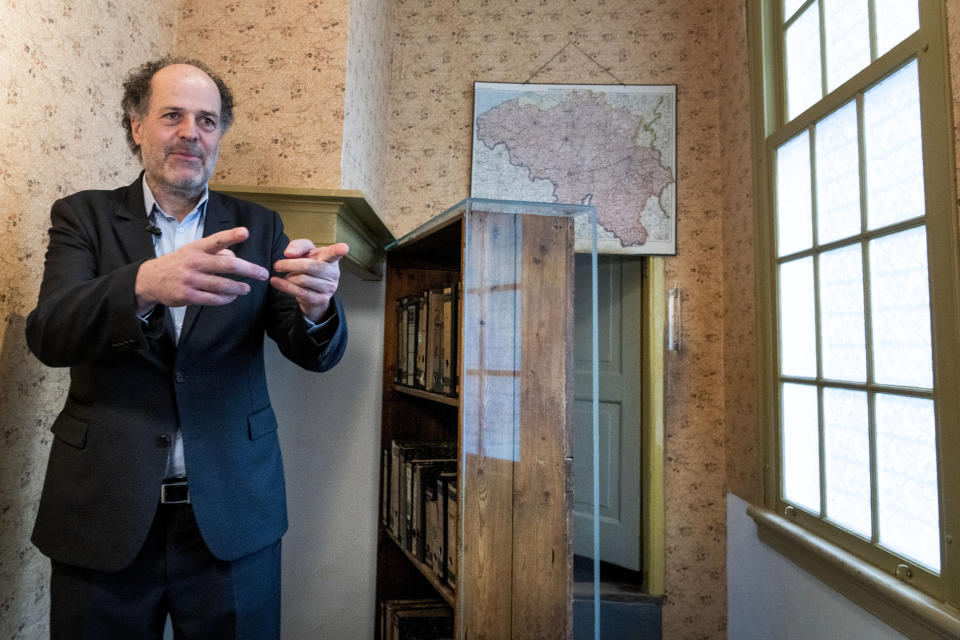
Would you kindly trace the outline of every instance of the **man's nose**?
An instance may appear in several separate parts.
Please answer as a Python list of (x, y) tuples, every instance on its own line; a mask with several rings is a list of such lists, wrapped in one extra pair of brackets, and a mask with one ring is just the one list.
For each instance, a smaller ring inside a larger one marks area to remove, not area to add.
[(194, 140), (198, 138), (198, 132), (199, 130), (195, 116), (187, 114), (181, 120), (178, 133), (182, 139)]

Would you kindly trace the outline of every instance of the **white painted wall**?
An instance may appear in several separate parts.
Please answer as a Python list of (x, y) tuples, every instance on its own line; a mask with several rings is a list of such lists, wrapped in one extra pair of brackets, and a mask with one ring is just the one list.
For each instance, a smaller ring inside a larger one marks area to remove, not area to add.
[(283, 541), (282, 623), (284, 639), (328, 638), (332, 640), (373, 637), (378, 499), (380, 420), (384, 299), (384, 283), (364, 281), (345, 269), (339, 287), (348, 320), (349, 338), (346, 354), (338, 366), (324, 374), (310, 374), (285, 360), (270, 340), (265, 356), (271, 397), (280, 427), (280, 440), (284, 455), (290, 529)]
[(820, 640), (831, 639), (856, 640), (907, 640), (902, 635), (758, 540), (754, 521), (746, 514), (747, 502), (732, 494), (727, 495), (727, 544), (728, 640)]

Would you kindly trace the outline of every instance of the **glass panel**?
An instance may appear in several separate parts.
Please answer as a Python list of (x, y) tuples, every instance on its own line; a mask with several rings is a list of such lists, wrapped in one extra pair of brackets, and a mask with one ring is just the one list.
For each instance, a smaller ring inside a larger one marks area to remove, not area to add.
[(804, 132), (780, 146), (777, 151), (777, 220), (778, 255), (782, 256), (812, 247), (812, 215), (809, 134), (805, 130)]
[(877, 38), (878, 56), (882, 55), (914, 32), (919, 28), (919, 3), (915, 0), (874, 0), (877, 29)]
[(925, 207), (924, 194), (920, 112), (917, 65), (915, 60), (864, 94), (864, 139), (866, 163), (867, 218), (868, 228), (875, 229), (889, 224), (923, 215)]
[(816, 124), (815, 142), (818, 244), (824, 244), (857, 234), (861, 231), (860, 185), (857, 116), (855, 101), (851, 102)]
[(783, 427), (783, 475), (784, 499), (798, 506), (804, 507), (816, 513), (820, 511), (819, 448), (817, 388), (812, 386), (786, 383), (782, 385)]
[(784, 21), (790, 20), (789, 19), (803, 3), (805, 0), (784, 0), (784, 8), (783, 15)]
[[(570, 435), (574, 425), (574, 375), (571, 338), (574, 334), (574, 248), (577, 228), (588, 229), (595, 240), (595, 209), (468, 199), (462, 211), (463, 241), (462, 301), (463, 305), (460, 411), (462, 422), (457, 528), (461, 545), (453, 576), (459, 601), (471, 603), (458, 618), (458, 637), (473, 637), (481, 630), (496, 637), (509, 637), (514, 618), (490, 613), (521, 610), (533, 612), (523, 620), (533, 637), (547, 637), (559, 628), (563, 636), (571, 633), (573, 566), (554, 560), (574, 551), (569, 533), (571, 497), (563, 487), (595, 492), (598, 464), (586, 465), (594, 479), (569, 478)], [(598, 420), (590, 419), (586, 436), (577, 435), (577, 456), (597, 461)], [(597, 412), (591, 385), (577, 394), (577, 411)], [(586, 296), (592, 323), (595, 296)], [(471, 601), (471, 594), (485, 594), (483, 602)], [(588, 577), (584, 590), (595, 590)], [(574, 218), (576, 213), (589, 219), (589, 223)]]
[(874, 379), (877, 383), (925, 388), (932, 388), (932, 366), (926, 236), (925, 228), (919, 227), (870, 241), (869, 247), (871, 315), (874, 361)]
[(826, 43), (827, 79), (827, 90), (831, 91), (850, 78), (870, 63), (869, 21), (867, 0), (824, 0), (824, 30)]
[(866, 538), (870, 538), (872, 533), (871, 506), (871, 479), (867, 397), (865, 392), (826, 388), (823, 396), (826, 502), (826, 517), (836, 523)]
[(792, 119), (822, 98), (819, 17), (817, 3), (813, 3), (786, 31), (786, 79), (788, 120)]
[(881, 544), (938, 572), (940, 568), (939, 512), (935, 436), (934, 402), (927, 399), (881, 394), (877, 394), (876, 401), (877, 463), (879, 540)]
[(862, 256), (860, 244), (826, 252), (820, 256), (819, 270), (822, 377), (829, 379), (866, 382), (865, 322), (864, 317)]
[(814, 305), (813, 261), (810, 257), (781, 264), (779, 276), (781, 357), (781, 375), (812, 377), (816, 377), (816, 345)]
[[(483, 525), (472, 515), (482, 486), (495, 506), (485, 515), (490, 519), (489, 540), (482, 543), (497, 548), (513, 544), (512, 534), (503, 525), (512, 518), (511, 483), (522, 455), (520, 436), (525, 425), (517, 412), (520, 389), (520, 337), (516, 331), (503, 332), (502, 327), (517, 324), (524, 312), (518, 296), (522, 271), (518, 260), (522, 234), (519, 216), (473, 212), (468, 205), (464, 229), (466, 250), (463, 274), (463, 333), (471, 340), (464, 340), (461, 393), (462, 427), (462, 469), (458, 491), (459, 511), (463, 516), (458, 523), (461, 544), (474, 538)], [(480, 571), (471, 553), (464, 553), (461, 545), (462, 562), (454, 573), (457, 589), (465, 593), (488, 593), (493, 583), (501, 583), (512, 571), (510, 559), (494, 556)], [(497, 606), (509, 606), (510, 589), (495, 590), (493, 601)], [(493, 628), (502, 633), (507, 622), (499, 619)], [(469, 628), (477, 623), (473, 620), (460, 619), (462, 627)], [(492, 323), (494, 318), (501, 318), (497, 326)], [(475, 552), (485, 553), (479, 545)]]

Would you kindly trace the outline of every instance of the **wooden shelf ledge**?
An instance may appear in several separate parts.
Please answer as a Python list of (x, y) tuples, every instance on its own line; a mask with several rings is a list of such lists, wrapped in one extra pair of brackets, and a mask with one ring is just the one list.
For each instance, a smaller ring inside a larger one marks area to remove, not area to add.
[(458, 397), (449, 396), (413, 387), (403, 386), (405, 385), (394, 384), (393, 387), (397, 392), (412, 396), (421, 398), (456, 407), (461, 403)]
[(387, 529), (382, 530), (405, 555), (408, 559), (430, 583), (450, 606), (456, 608), (455, 593), (451, 587), (445, 583), (441, 582), (439, 578), (433, 571), (433, 570), (401, 545), (398, 539)]

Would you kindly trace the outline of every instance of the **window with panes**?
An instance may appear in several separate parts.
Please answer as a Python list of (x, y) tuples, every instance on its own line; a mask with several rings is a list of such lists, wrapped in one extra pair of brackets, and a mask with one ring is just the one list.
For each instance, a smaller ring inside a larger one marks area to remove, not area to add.
[(943, 473), (944, 415), (956, 419), (954, 404), (940, 385), (957, 380), (946, 368), (960, 367), (951, 351), (956, 335), (943, 342), (948, 352), (939, 352), (935, 335), (956, 334), (956, 327), (935, 320), (955, 315), (955, 296), (934, 296), (937, 287), (955, 288), (956, 274), (936, 272), (938, 265), (957, 263), (943, 251), (956, 252), (956, 242), (936, 245), (930, 234), (955, 233), (955, 206), (939, 193), (943, 172), (935, 170), (949, 144), (930, 145), (931, 82), (945, 83), (944, 73), (931, 73), (925, 65), (939, 64), (924, 57), (928, 30), (942, 27), (927, 15), (924, 0), (777, 0), (767, 20), (766, 46), (775, 48), (765, 98), (774, 102), (766, 124), (766, 209), (770, 218), (767, 259), (773, 298), (765, 303), (775, 336), (772, 393), (776, 410), (777, 506), (800, 523), (883, 568), (901, 573), (929, 593), (942, 595), (947, 543)]

